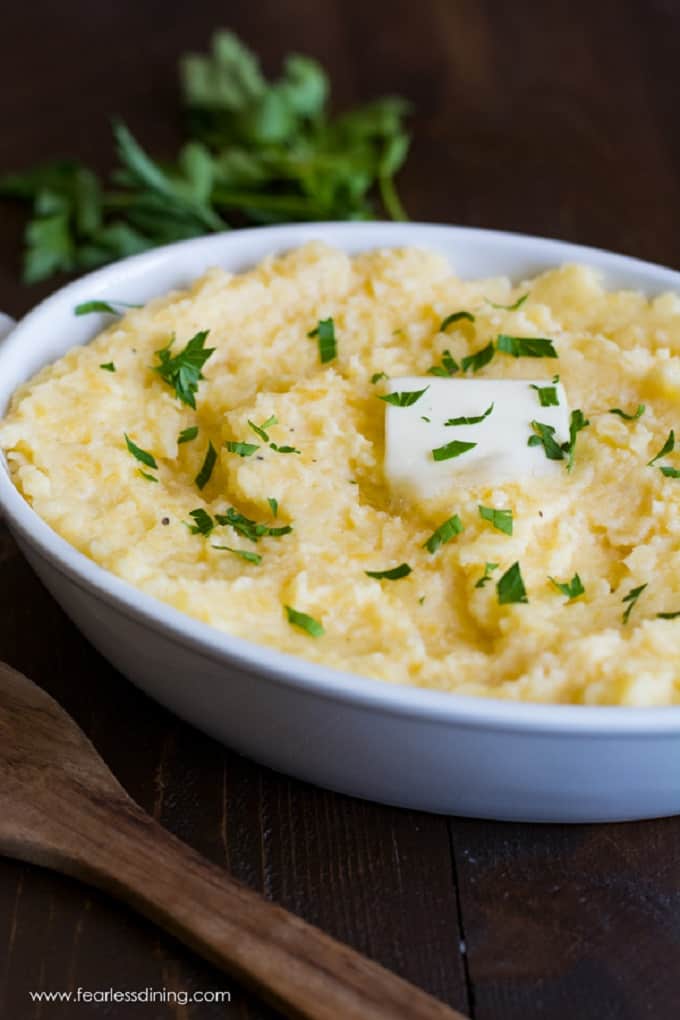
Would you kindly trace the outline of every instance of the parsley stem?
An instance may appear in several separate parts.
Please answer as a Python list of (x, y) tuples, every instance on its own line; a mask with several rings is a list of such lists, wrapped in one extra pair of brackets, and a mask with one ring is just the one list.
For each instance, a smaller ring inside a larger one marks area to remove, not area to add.
[(394, 183), (394, 179), (392, 175), (380, 175), (378, 179), (380, 193), (383, 204), (391, 219), (396, 221), (405, 222), (410, 220), (402, 204)]

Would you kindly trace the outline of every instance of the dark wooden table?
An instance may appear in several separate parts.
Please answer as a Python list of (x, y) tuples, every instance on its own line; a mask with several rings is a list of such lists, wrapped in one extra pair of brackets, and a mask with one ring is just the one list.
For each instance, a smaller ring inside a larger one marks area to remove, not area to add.
[[(231, 26), (258, 50), (270, 72), (290, 49), (314, 54), (331, 70), (338, 105), (396, 90), (416, 102), (414, 150), (402, 178), (402, 193), (413, 218), (545, 234), (597, 245), (680, 267), (680, 133), (676, 129), (680, 82), (680, 6), (668, 0), (495, 3), (491, 0), (249, 0), (245, 2), (132, 0), (95, 4), (82, 0), (3, 4), (0, 35), (0, 169), (17, 168), (58, 154), (79, 156), (103, 172), (112, 160), (107, 114), (118, 112), (154, 151), (173, 148), (178, 136), (175, 60), (186, 48), (204, 48), (214, 27)], [(178, 721), (134, 689), (86, 644), (29, 571), (6, 532), (0, 535), (0, 656), (49, 689), (79, 721), (130, 793), (171, 830), (250, 885), (479, 1020), (676, 1018), (680, 1013), (680, 819), (601, 827), (527, 826), (438, 817), (375, 806), (305, 786), (240, 758)], [(0, 1016), (9, 1020), (60, 1020), (82, 1015), (77, 1005), (32, 1005), (28, 990), (167, 988), (182, 991), (229, 989), (232, 1005), (90, 1007), (94, 1016), (189, 1020), (274, 1017), (248, 994), (113, 901), (38, 869), (3, 859), (0, 863)], [(26, 289), (17, 279), (22, 216), (4, 205), (0, 209), (0, 308), (18, 316), (56, 284)]]

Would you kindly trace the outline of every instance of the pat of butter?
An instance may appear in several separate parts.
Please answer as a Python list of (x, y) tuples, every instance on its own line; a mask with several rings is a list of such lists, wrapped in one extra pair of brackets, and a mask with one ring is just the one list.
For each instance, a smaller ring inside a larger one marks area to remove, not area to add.
[[(428, 499), (452, 492), (462, 486), (491, 486), (504, 482), (525, 482), (533, 478), (558, 474), (565, 470), (564, 461), (548, 459), (543, 445), (528, 446), (528, 440), (533, 433), (530, 422), (535, 421), (555, 428), (554, 439), (560, 444), (569, 440), (569, 412), (563, 387), (548, 380), (450, 379), (428, 376), (390, 379), (390, 393), (404, 393), (428, 389), (417, 401), (409, 406), (386, 405), (385, 440), (385, 477), (391, 488), (413, 498)], [(477, 444), (454, 458), (437, 460), (432, 452), (455, 441)], [(537, 392), (531, 385), (544, 387), (555, 385), (559, 405), (543, 407)], [(477, 424), (448, 425), (444, 423), (454, 418), (482, 416), (492, 403), (494, 409)]]

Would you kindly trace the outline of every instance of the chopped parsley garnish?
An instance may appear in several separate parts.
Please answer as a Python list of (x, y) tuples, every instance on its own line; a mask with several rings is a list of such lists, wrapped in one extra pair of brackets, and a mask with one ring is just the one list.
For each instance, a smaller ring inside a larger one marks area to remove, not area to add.
[(252, 456), (259, 448), (259, 444), (255, 444), (237, 441), (227, 441), (224, 445), (229, 452), (234, 453), (243, 458)]
[(112, 302), (108, 302), (100, 300), (92, 300), (76, 305), (73, 312), (77, 316), (81, 316), (94, 313), (103, 313), (118, 316), (123, 314), (122, 309), (143, 307), (138, 304), (132, 304), (120, 301)]
[(286, 445), (281, 446), (273, 442), (269, 444), (270, 448), (276, 452), (283, 454), (301, 454), (300, 450), (294, 447)]
[(522, 356), (537, 358), (558, 358), (552, 339), (532, 337), (520, 337), (503, 334), (499, 334), (496, 340), (496, 347), (499, 352), (505, 353), (517, 358)]
[(441, 365), (434, 365), (428, 369), (428, 374), (440, 377), (449, 377), (461, 370), (459, 365), (452, 356), (449, 350), (445, 349), (442, 354), (441, 361)]
[(211, 476), (217, 460), (217, 453), (211, 441), (209, 441), (203, 464), (194, 481), (199, 489), (202, 490), (208, 482)]
[(251, 563), (258, 565), (262, 562), (262, 557), (260, 554), (247, 550), (242, 550), (222, 545), (212, 545), (211, 548), (218, 550), (222, 550), (227, 551)]
[(317, 337), (320, 361), (323, 365), (335, 359), (337, 354), (337, 347), (335, 334), (334, 319), (331, 317), (324, 320), (319, 320), (318, 325), (306, 335), (310, 338)]
[(510, 305), (497, 304), (487, 299), (488, 303), (494, 308), (499, 310), (514, 311), (519, 309), (529, 297), (529, 293), (527, 292)]
[(248, 420), (248, 425), (255, 433), (255, 434), (265, 442), (269, 442), (269, 436), (266, 430), (278, 423), (277, 415), (272, 415), (259, 426), (255, 424), (250, 420)]
[(431, 419), (429, 417), (425, 416), (421, 416), (421, 420), (422, 420), (428, 423), (431, 423)]
[(639, 404), (635, 412), (631, 414), (625, 412), (619, 408), (615, 408), (609, 409), (609, 413), (617, 415), (627, 421), (633, 421), (639, 419), (644, 413), (647, 407), (643, 404)]
[(412, 568), (407, 563), (403, 563), (393, 568), (379, 571), (363, 571), (366, 575), (372, 578), (379, 579), (397, 580), (407, 576), (412, 572)]
[(157, 470), (158, 468), (157, 462), (152, 454), (136, 445), (133, 441), (129, 439), (128, 435), (124, 432), (124, 436), (128, 451), (140, 462), (146, 466)]
[(116, 368), (114, 362), (109, 362), (105, 363), (99, 365), (100, 368), (106, 371), (116, 373)]
[(439, 327), (439, 332), (445, 332), (449, 325), (451, 325), (457, 321), (466, 320), (470, 322), (475, 322), (475, 317), (472, 313), (463, 310), (463, 311), (454, 312), (446, 317), (441, 323)]
[(288, 525), (277, 527), (271, 527), (267, 525), (255, 522), (231, 507), (223, 514), (214, 514), (219, 525), (232, 527), (237, 534), (256, 543), (262, 536), (280, 537), (293, 531), (292, 526)]
[(317, 638), (323, 636), (325, 632), (323, 625), (317, 620), (308, 614), (299, 611), (285, 604), (284, 608), (286, 612), (288, 621), (292, 625), (297, 627), (303, 630), (311, 636)]
[(513, 534), (513, 513), (511, 509), (497, 509), (480, 505), (477, 508), (482, 519), (491, 523), (494, 528), (510, 536)]
[(661, 465), (660, 468), (661, 473), (666, 477), (673, 478), (675, 479), (680, 478), (680, 470), (673, 467), (669, 465)]
[(454, 515), (442, 523), (432, 534), (423, 545), (431, 554), (435, 553), (438, 549), (464, 530), (464, 526), (458, 515)]
[(485, 565), (484, 574), (475, 582), (475, 588), (483, 588), (491, 579), (491, 574), (498, 568), (499, 564), (488, 562)]
[(455, 440), (432, 450), (432, 456), (435, 461), (443, 461), (455, 458), (476, 447), (478, 443), (464, 442)]
[(547, 458), (553, 460), (560, 460), (564, 459), (564, 448), (555, 439), (555, 427), (534, 420), (530, 423), (534, 434), (528, 438), (528, 446), (535, 446), (542, 445)]
[(454, 426), (473, 425), (479, 423), (488, 417), (493, 412), (494, 406), (493, 402), (481, 415), (469, 417), (459, 417), (450, 419), (444, 422), (444, 426)]
[(181, 431), (178, 436), (177, 443), (179, 445), (189, 442), (195, 439), (198, 435), (199, 430), (197, 426), (191, 426)]
[(389, 379), (386, 373), (381, 371), (373, 374), (371, 378), (371, 383), (374, 384), (383, 379)]
[(545, 407), (554, 406), (559, 406), (559, 401), (556, 387), (554, 385), (550, 386), (539, 386), (535, 384), (531, 384), (531, 388), (537, 392), (539, 400), (541, 406)]
[(144, 471), (140, 467), (139, 474), (145, 479), (152, 482), (158, 483), (158, 478)]
[(656, 617), (660, 619), (671, 620), (675, 619), (680, 617), (680, 611), (676, 611), (674, 612), (661, 612), (656, 614)]
[(270, 496), (267, 500), (269, 506), (272, 512), (273, 517), (277, 517), (278, 513), (278, 509), (279, 505), (277, 500)]
[(382, 400), (394, 406), (401, 407), (407, 407), (416, 403), (430, 387), (426, 387), (418, 391), (408, 391), (389, 393), (391, 394), (380, 395), (378, 399)]
[(525, 586), (521, 574), (519, 562), (515, 562), (504, 574), (496, 584), (499, 605), (517, 603), (528, 603)]
[(674, 451), (675, 441), (674, 431), (671, 430), (663, 446), (657, 454), (649, 461), (647, 466), (652, 466), (662, 457)]
[(627, 623), (631, 612), (643, 591), (644, 591), (649, 584), (643, 584), (635, 588), (634, 588), (622, 599), (623, 603), (628, 603), (628, 606), (623, 614), (622, 620), (624, 624)]
[(575, 599), (585, 593), (585, 588), (578, 574), (579, 573), (575, 573), (571, 580), (567, 582), (560, 582), (552, 577), (548, 578), (553, 586), (570, 600)]
[(155, 371), (173, 388), (178, 399), (192, 408), (196, 408), (195, 397), (198, 387), (198, 382), (203, 379), (202, 369), (205, 363), (214, 352), (215, 348), (205, 348), (205, 341), (209, 333), (208, 329), (197, 333), (188, 342), (185, 349), (171, 357), (170, 350), (174, 340), (174, 336), (164, 348), (155, 352), (160, 361), (159, 365), (153, 366)]
[(462, 362), (462, 369), (464, 373), (470, 368), (474, 373), (480, 370), (485, 366), (493, 359), (495, 352), (494, 344), (491, 340), (486, 346), (473, 354), (463, 357)]
[(191, 533), (194, 534), (208, 535), (215, 528), (215, 523), (210, 515), (201, 507), (189, 512), (189, 517), (193, 519), (194, 524), (187, 524)]
[(571, 411), (569, 433), (570, 438), (566, 449), (568, 453), (568, 457), (567, 470), (570, 472), (573, 468), (576, 444), (576, 440), (578, 433), (590, 425), (590, 422), (585, 417), (580, 409)]

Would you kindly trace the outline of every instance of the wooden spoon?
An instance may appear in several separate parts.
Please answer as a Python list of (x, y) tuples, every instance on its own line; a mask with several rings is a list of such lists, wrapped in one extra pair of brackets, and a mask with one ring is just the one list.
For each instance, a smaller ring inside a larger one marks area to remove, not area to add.
[(254, 990), (288, 1017), (322, 1020), (462, 1020), (463, 1016), (356, 952), (246, 888), (163, 829), (129, 798), (80, 729), (52, 698), (24, 676), (0, 662), (0, 853), (60, 871), (113, 894), (166, 929), (196, 952)]

